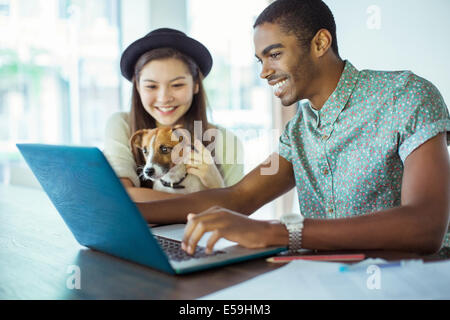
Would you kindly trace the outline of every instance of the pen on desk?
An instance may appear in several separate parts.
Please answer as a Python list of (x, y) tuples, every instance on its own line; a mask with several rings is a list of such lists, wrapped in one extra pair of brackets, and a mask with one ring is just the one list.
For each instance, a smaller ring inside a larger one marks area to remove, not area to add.
[(365, 254), (336, 254), (334, 255), (310, 255), (288, 256), (277, 256), (266, 259), (267, 262), (278, 263), (286, 263), (295, 260), (299, 260), (322, 261), (360, 261), (365, 259)]
[[(344, 265), (339, 267), (339, 271), (341, 272), (345, 272), (355, 270), (363, 269), (367, 269), (370, 265), (363, 265), (365, 266), (357, 265)], [(404, 265), (404, 262), (402, 261), (397, 261), (399, 262), (386, 263), (376, 264), (372, 264), (380, 268), (399, 267), (400, 267)]]

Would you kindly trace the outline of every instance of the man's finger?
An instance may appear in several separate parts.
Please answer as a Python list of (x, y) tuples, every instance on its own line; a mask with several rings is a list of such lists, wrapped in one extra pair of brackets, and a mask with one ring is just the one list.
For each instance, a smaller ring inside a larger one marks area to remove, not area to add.
[(185, 227), (184, 233), (181, 246), (182, 246), (182, 249), (186, 251), (187, 249), (187, 243), (190, 236), (195, 227), (195, 222), (192, 220), (194, 219), (196, 215), (192, 213), (189, 213), (187, 216), (187, 223)]
[(189, 221), (190, 220), (196, 216), (197, 215), (193, 213), (189, 213), (187, 216), (187, 220)]
[(187, 244), (187, 253), (191, 255), (195, 253), (195, 251), (197, 244), (203, 236), (204, 234), (205, 233), (209, 231), (208, 224), (207, 222), (203, 221), (199, 221), (195, 226), (186, 244)]
[(207, 210), (203, 212), (198, 214), (189, 213), (187, 216), (187, 223), (185, 228), (183, 237), (182, 242), (182, 249), (186, 251), (187, 251), (192, 234), (196, 228), (198, 223), (202, 220), (204, 220), (208, 219), (208, 216), (201, 215), (205, 213), (206, 212), (207, 214)]
[[(200, 213), (196, 214), (191, 214), (193, 213), (188, 214), (188, 221), (184, 233), (182, 241), (182, 249), (189, 252), (189, 246), (192, 242), (192, 237), (196, 236), (196, 240), (195, 245), (196, 245), (201, 236), (198, 239), (198, 233), (195, 235), (193, 234), (197, 228), (199, 223), (203, 226), (208, 222), (212, 222), (218, 218), (216, 212), (220, 212), (222, 208), (214, 206)], [(190, 249), (195, 249), (195, 247)], [(198, 229), (197, 232), (200, 232)]]
[(210, 237), (207, 242), (206, 248), (206, 252), (207, 254), (211, 254), (213, 251), (214, 246), (219, 239), (222, 238), (218, 230), (215, 230)]

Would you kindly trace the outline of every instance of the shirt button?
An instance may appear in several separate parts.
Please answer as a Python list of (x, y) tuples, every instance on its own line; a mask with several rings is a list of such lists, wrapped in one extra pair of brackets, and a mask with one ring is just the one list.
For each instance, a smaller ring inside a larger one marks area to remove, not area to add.
[(325, 167), (322, 171), (323, 175), (328, 175), (329, 174), (329, 170), (326, 168)]
[(329, 213), (333, 213), (334, 211), (334, 209), (330, 207), (328, 210)]
[(323, 135), (322, 137), (322, 141), (326, 141), (329, 137), (328, 135)]

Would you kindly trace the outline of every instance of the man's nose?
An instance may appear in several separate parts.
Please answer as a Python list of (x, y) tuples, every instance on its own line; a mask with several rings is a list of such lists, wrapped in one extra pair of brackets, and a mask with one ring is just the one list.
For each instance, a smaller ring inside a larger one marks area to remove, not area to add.
[(266, 79), (271, 75), (274, 73), (273, 69), (266, 65), (268, 64), (263, 62), (262, 65), (261, 63), (262, 69), (260, 75), (260, 76), (262, 79)]

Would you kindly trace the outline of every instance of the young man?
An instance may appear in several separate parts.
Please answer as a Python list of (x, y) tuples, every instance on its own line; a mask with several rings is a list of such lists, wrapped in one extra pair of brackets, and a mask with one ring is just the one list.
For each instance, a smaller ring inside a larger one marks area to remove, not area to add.
[[(206, 249), (211, 250), (218, 239), (225, 238), (251, 248), (273, 245), (287, 245), (293, 251), (300, 248), (329, 250), (360, 249), (380, 249), (432, 253), (441, 247), (448, 228), (450, 197), (450, 168), (447, 147), (447, 133), (450, 129), (450, 118), (445, 104), (437, 89), (429, 82), (409, 72), (357, 71), (351, 63), (339, 57), (334, 19), (328, 7), (320, 0), (279, 0), (274, 2), (261, 13), (254, 26), (254, 41), (256, 56), (262, 65), (261, 77), (274, 87), (274, 93), (285, 107), (300, 101), (300, 108), (281, 136), (279, 154), (273, 153), (268, 160), (279, 162), (279, 171), (273, 175), (261, 175), (262, 164), (232, 187), (191, 194), (178, 199), (137, 204), (148, 222), (178, 222), (188, 220), (182, 246), (187, 252), (192, 253), (203, 234), (212, 230)], [(302, 215), (279, 221), (257, 221), (246, 217), (263, 205), (288, 191), (295, 185), (297, 189)], [(179, 219), (170, 221), (164, 218), (165, 212), (179, 212)]]

